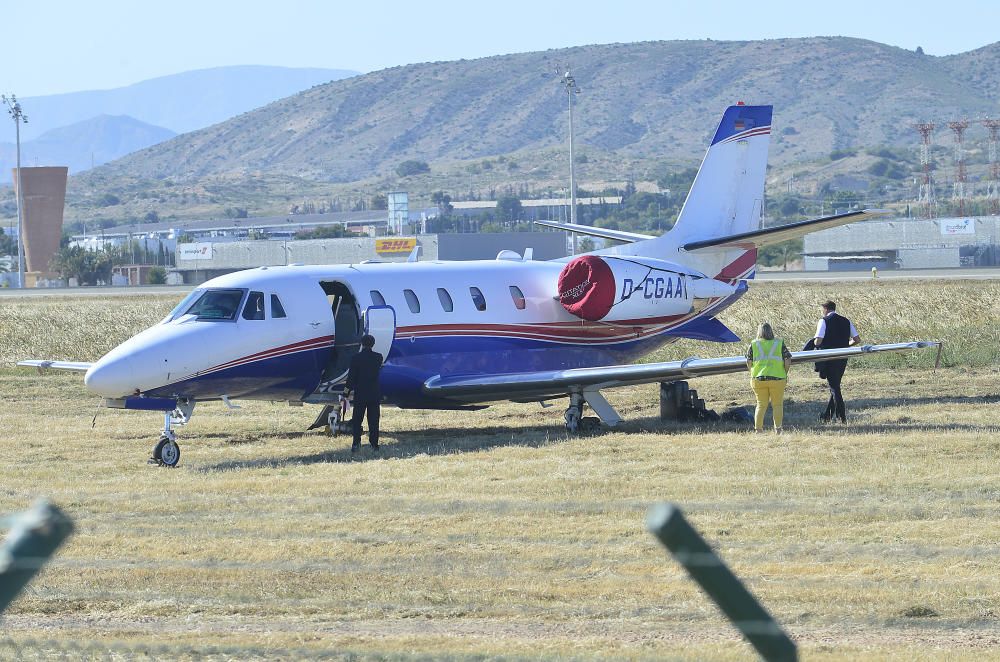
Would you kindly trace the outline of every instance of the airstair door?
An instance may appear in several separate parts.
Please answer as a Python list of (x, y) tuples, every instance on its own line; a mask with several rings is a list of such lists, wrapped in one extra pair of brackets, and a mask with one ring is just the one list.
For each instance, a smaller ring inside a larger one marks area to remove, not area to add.
[(396, 325), (395, 311), (389, 306), (370, 306), (363, 312), (363, 325), (366, 334), (372, 335), (375, 339), (373, 350), (383, 356), (383, 360), (388, 359), (389, 351), (394, 340)]

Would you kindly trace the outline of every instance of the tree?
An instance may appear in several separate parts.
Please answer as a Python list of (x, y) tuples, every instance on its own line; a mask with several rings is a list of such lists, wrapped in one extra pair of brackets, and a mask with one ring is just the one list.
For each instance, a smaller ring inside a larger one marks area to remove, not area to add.
[(440, 209), (440, 214), (445, 215), (450, 214), (453, 210), (453, 205), (451, 205), (451, 196), (441, 191), (434, 192), (431, 197), (431, 202)]
[(315, 239), (340, 238), (352, 235), (343, 225), (336, 224), (334, 225), (326, 225), (317, 227), (311, 231), (305, 230), (300, 231), (295, 234), (295, 238), (300, 240)]
[(166, 271), (163, 267), (155, 266), (149, 270), (147, 277), (148, 284), (155, 285), (166, 284)]
[(388, 210), (388, 203), (387, 196), (383, 194), (377, 194), (372, 197), (371, 202), (371, 209), (376, 210)]
[(396, 174), (401, 177), (405, 177), (430, 172), (430, 167), (426, 162), (414, 160), (408, 160), (399, 164), (395, 170)]
[(521, 201), (515, 196), (501, 196), (497, 202), (497, 215), (499, 220), (504, 221), (515, 221), (520, 217), (522, 209)]
[(595, 250), (595, 245), (594, 240), (590, 237), (585, 237), (581, 239), (578, 245), (579, 251), (581, 253), (587, 253)]
[(111, 255), (104, 251), (92, 251), (86, 250), (79, 246), (61, 248), (52, 260), (51, 268), (65, 278), (76, 278), (81, 285), (96, 285), (99, 281), (109, 283), (113, 264)]
[(801, 204), (798, 199), (789, 197), (780, 204), (779, 210), (782, 217), (798, 216), (801, 212)]
[(10, 236), (5, 234), (2, 228), (0, 228), (0, 255), (14, 255), (17, 251), (16, 241)]

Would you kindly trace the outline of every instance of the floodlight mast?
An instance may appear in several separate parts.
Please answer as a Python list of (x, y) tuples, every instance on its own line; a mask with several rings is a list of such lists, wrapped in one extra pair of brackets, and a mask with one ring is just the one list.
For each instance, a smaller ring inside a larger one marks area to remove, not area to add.
[[(580, 90), (576, 84), (575, 80), (568, 68), (563, 75), (562, 83), (566, 86), (568, 98), (569, 120), (569, 145), (570, 167), (570, 222), (575, 225), (577, 221), (574, 146), (573, 115), (573, 98), (574, 94), (579, 94)], [(577, 235), (574, 231), (572, 235), (573, 249), (574, 256), (577, 251)]]
[(8, 106), (8, 112), (12, 117), (15, 123), (16, 131), (16, 200), (18, 231), (17, 244), (18, 279), (18, 288), (24, 288), (23, 239), (23, 214), (22, 209), (23, 193), (22, 189), (19, 128), (21, 123), (27, 123), (27, 118), (23, 113), (21, 107), (14, 94), (9, 97), (0, 94), (0, 99), (4, 105)]

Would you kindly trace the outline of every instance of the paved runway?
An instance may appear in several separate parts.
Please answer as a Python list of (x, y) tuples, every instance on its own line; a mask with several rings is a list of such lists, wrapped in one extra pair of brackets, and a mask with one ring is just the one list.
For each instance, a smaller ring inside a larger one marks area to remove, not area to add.
[(92, 296), (99, 297), (161, 294), (166, 295), (176, 295), (179, 299), (192, 290), (194, 286), (134, 286), (132, 287), (85, 287), (63, 288), (33, 288), (21, 290), (14, 288), (0, 288), (0, 297), (47, 296)]
[[(915, 280), (926, 279), (930, 280), (951, 279), (993, 280), (1000, 279), (1000, 268), (966, 268), (962, 269), (925, 269), (903, 270), (879, 270), (877, 279), (908, 279)], [(798, 281), (806, 281), (813, 280), (837, 282), (864, 280), (872, 280), (872, 275), (870, 271), (843, 272), (767, 271), (757, 271), (756, 280), (765, 281), (779, 281), (783, 280)]]

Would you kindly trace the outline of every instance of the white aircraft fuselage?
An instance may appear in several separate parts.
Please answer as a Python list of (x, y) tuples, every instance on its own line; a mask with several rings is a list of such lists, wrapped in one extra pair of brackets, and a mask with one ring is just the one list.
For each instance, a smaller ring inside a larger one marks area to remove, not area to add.
[[(242, 271), (210, 280), (191, 293), (166, 319), (115, 348), (86, 371), (86, 388), (110, 400), (136, 396), (198, 400), (227, 398), (308, 401), (325, 382), (325, 393), (338, 391), (346, 368), (346, 361), (355, 352), (369, 317), (382, 310), (392, 322), (369, 330), (376, 338), (376, 349), (385, 355), (381, 387), (387, 403), (407, 407), (448, 407), (456, 404), (424, 392), (423, 385), (431, 377), (545, 371), (627, 363), (681, 336), (721, 341), (732, 339), (705, 322), (744, 293), (745, 286), (729, 296), (697, 300), (687, 291), (689, 282), (702, 276), (694, 270), (677, 267), (677, 272), (647, 279), (635, 297), (671, 302), (686, 312), (615, 321), (587, 321), (569, 314), (558, 299), (557, 280), (567, 261), (536, 261), (506, 258), (489, 261), (398, 263), (366, 263), (355, 265), (267, 267)], [(210, 291), (240, 299), (218, 318), (187, 313), (187, 308)], [(251, 308), (262, 298), (263, 312)]]

